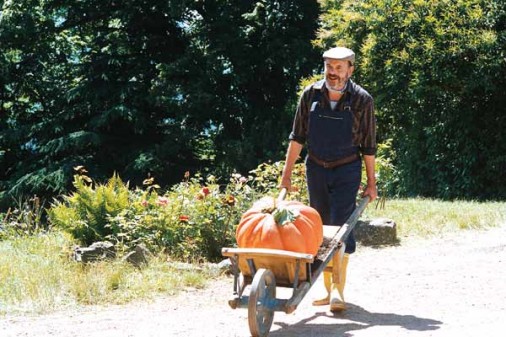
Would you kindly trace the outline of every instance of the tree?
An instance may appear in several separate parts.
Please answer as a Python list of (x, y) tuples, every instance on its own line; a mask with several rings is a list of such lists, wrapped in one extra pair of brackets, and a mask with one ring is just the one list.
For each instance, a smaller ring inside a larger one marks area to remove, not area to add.
[(149, 174), (162, 184), (169, 184), (180, 180), (185, 171), (206, 170), (224, 172), (252, 169), (261, 161), (271, 158), (278, 159), (292, 114), (284, 108), (294, 97), (299, 78), (310, 73), (316, 60), (311, 42), (317, 26), (318, 8), (316, 1), (237, 1), (139, 0), (115, 1), (21, 0), (7, 2), (2, 5), (0, 68), (2, 73), (0, 130), (1, 200), (6, 201), (10, 195), (33, 194), (52, 196), (65, 192), (72, 180), (73, 166), (84, 165), (96, 179), (106, 179), (116, 172), (123, 178), (138, 184)]
[(503, 93), (506, 83), (506, 13), (503, 1), (457, 0), (403, 1), (363, 0), (355, 1), (324, 2), (323, 29), (318, 42), (322, 45), (341, 43), (347, 44), (358, 52), (357, 77), (375, 97), (379, 123), (380, 139), (392, 138), (395, 151), (395, 164), (399, 174), (397, 190), (400, 194), (450, 198), (464, 197), (479, 198), (506, 198), (506, 141), (503, 130), (506, 126), (506, 99)]

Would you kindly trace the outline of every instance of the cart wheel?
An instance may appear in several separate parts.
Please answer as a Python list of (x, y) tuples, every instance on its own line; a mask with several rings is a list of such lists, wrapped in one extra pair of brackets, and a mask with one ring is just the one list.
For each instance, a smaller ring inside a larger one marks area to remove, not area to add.
[(276, 286), (274, 274), (270, 270), (261, 268), (256, 272), (252, 283), (248, 305), (248, 320), (251, 333), (253, 337), (263, 337), (268, 335), (273, 321), (274, 311), (272, 299), (275, 299), (276, 293)]

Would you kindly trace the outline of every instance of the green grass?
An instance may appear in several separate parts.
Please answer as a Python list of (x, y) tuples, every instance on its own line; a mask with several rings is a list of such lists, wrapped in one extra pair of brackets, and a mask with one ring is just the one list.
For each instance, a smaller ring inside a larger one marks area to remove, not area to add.
[(175, 264), (168, 262), (164, 257), (154, 257), (146, 268), (139, 270), (124, 262), (118, 261), (93, 263), (86, 265), (74, 262), (70, 258), (71, 239), (59, 232), (50, 232), (49, 234), (33, 236), (19, 237), (0, 242), (0, 314), (13, 313), (42, 313), (85, 304), (120, 304), (139, 299), (151, 299), (158, 295), (171, 295), (187, 287), (198, 288), (204, 287), (207, 280), (216, 276), (218, 272), (210, 268), (206, 269), (189, 268), (184, 270), (176, 269)]
[(445, 201), (415, 198), (417, 199), (398, 199), (386, 200), (384, 209), (376, 208), (376, 202), (370, 204), (363, 214), (362, 218), (388, 218), (393, 219), (397, 226), (398, 237), (414, 236), (421, 237), (437, 236), (460, 230), (475, 229), (482, 229), (502, 225), (506, 223), (506, 202)]

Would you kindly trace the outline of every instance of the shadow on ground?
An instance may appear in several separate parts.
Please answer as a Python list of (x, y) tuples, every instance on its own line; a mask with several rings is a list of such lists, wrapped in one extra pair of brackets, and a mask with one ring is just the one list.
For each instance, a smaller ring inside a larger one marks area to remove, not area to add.
[(276, 316), (274, 317), (273, 330), (277, 325), (282, 328), (271, 332), (268, 336), (273, 337), (304, 336), (309, 337), (344, 336), (351, 336), (350, 332), (358, 330), (373, 328), (379, 326), (397, 326), (407, 330), (426, 331), (435, 330), (439, 329), (442, 322), (432, 319), (418, 317), (411, 315), (401, 315), (390, 313), (382, 313), (370, 312), (359, 306), (348, 304), (348, 310), (342, 313), (318, 312), (312, 317), (302, 320), (294, 324), (289, 324), (280, 322), (276, 322)]

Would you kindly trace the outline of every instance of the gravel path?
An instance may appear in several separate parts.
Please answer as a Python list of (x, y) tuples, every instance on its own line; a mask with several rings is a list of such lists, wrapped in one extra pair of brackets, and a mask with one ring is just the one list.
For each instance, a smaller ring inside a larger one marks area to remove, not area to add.
[[(323, 294), (323, 285), (319, 282), (315, 284), (294, 313), (288, 314), (276, 311), (270, 337), (361, 336), (367, 337), (390, 336), (478, 336), (497, 337), (505, 335), (506, 327), (506, 226), (482, 231), (467, 231), (428, 240), (403, 239), (399, 246), (376, 249), (361, 246), (350, 259), (347, 288), (345, 292), (350, 308), (344, 313), (335, 315), (327, 311), (327, 307), (311, 307), (311, 301)], [(161, 298), (149, 303), (135, 303), (123, 306), (103, 307), (87, 307), (70, 312), (62, 312), (39, 316), (10, 316), (0, 318), (0, 337), (26, 336), (35, 337), (42, 336), (65, 337), (81, 336), (92, 337), (130, 337), (160, 336), (215, 337), (250, 336), (247, 321), (247, 309), (231, 310), (226, 303), (232, 292), (232, 277), (222, 277), (204, 290), (188, 290), (175, 297)], [(283, 296), (282, 292), (289, 289), (278, 289), (278, 296)]]

